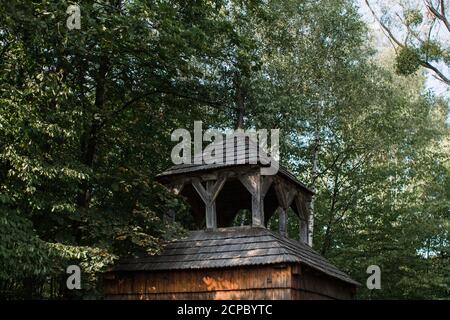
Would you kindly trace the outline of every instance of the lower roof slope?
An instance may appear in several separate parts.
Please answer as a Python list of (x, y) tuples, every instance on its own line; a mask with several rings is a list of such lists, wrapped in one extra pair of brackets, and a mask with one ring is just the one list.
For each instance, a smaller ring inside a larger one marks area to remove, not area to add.
[(187, 238), (176, 240), (167, 244), (159, 255), (123, 260), (112, 270), (117, 271), (140, 271), (217, 268), (282, 263), (301, 263), (332, 277), (356, 285), (360, 285), (307, 245), (297, 241), (283, 237), (265, 228), (259, 227), (233, 227), (202, 231), (192, 231)]

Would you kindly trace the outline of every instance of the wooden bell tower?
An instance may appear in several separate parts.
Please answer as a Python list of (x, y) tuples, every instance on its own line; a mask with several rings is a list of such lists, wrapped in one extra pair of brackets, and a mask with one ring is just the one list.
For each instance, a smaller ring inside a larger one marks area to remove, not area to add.
[[(107, 299), (347, 299), (352, 298), (358, 284), (312, 249), (311, 215), (309, 210), (311, 199), (314, 193), (281, 165), (275, 175), (261, 175), (263, 163), (270, 163), (265, 159), (261, 160), (259, 155), (252, 154), (250, 141), (243, 147), (234, 148), (234, 159), (221, 164), (213, 163), (185, 164), (173, 166), (159, 175), (157, 179), (175, 193), (186, 199), (190, 206), (197, 229), (190, 232), (188, 237), (168, 243), (159, 255), (123, 260), (106, 274), (105, 293)], [(298, 239), (288, 239), (288, 209), (293, 211), (299, 221)], [(236, 214), (243, 208), (251, 212), (251, 224), (246, 226), (235, 226)], [(279, 232), (273, 232), (267, 229), (267, 223), (274, 214), (278, 214)], [(169, 222), (177, 219), (176, 212), (170, 211), (163, 217)], [(257, 161), (250, 161), (256, 157)]]
[[(310, 217), (309, 204), (314, 193), (298, 180), (284, 168), (280, 168), (277, 175), (271, 176), (261, 175), (259, 166), (253, 165), (228, 166), (224, 168), (217, 168), (207, 169), (207, 164), (200, 171), (198, 167), (192, 168), (174, 167), (158, 176), (159, 180), (168, 186), (175, 193), (184, 196), (191, 205), (194, 217), (200, 228), (212, 229), (230, 227), (236, 214), (241, 209), (248, 209), (251, 213), (251, 227), (266, 227), (269, 220), (273, 214), (279, 214), (279, 233), (283, 236), (287, 236), (287, 210), (291, 207), (299, 220), (299, 240), (312, 246), (312, 233), (308, 232)], [(175, 219), (175, 215), (171, 211), (166, 219)]]
[[(253, 147), (254, 142), (247, 140), (245, 148), (237, 146), (234, 150), (234, 161), (230, 164), (229, 158), (222, 164), (208, 164), (178, 165), (170, 168), (158, 176), (159, 181), (166, 185), (175, 193), (185, 196), (190, 205), (199, 228), (212, 229), (230, 227), (233, 220), (240, 209), (248, 209), (252, 214), (251, 223), (252, 227), (266, 227), (269, 220), (274, 213), (279, 215), (279, 233), (283, 236), (287, 236), (287, 210), (291, 207), (299, 220), (299, 232), (298, 239), (312, 247), (312, 238), (310, 204), (314, 192), (299, 181), (287, 170), (283, 167), (278, 165), (279, 169), (275, 175), (263, 175), (261, 171), (262, 163), (269, 163), (274, 160), (263, 154), (256, 154), (257, 146)], [(167, 219), (175, 219), (175, 213), (169, 212)], [(257, 159), (256, 163), (251, 164), (250, 158)], [(267, 157), (264, 161), (260, 161), (262, 157)]]

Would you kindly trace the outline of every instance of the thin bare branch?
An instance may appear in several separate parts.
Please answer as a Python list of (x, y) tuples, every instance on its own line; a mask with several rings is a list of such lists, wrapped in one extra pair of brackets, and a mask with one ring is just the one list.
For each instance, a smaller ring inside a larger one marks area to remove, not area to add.
[(401, 42), (394, 36), (392, 32), (381, 20), (376, 14), (370, 5), (368, 0), (365, 0), (365, 2), (372, 14), (384, 31), (388, 34), (389, 38), (393, 41), (399, 46), (403, 48), (406, 45)]
[(440, 3), (440, 11), (438, 11), (438, 8), (434, 7), (431, 1), (427, 0), (425, 2), (426, 8), (436, 17), (443, 22), (449, 32), (450, 32), (450, 24), (445, 14), (445, 7), (444, 0), (441, 0)]
[[(393, 34), (391, 30), (386, 26), (376, 14), (370, 5), (368, 0), (365, 0), (365, 2), (374, 17), (388, 36), (388, 38), (395, 42), (399, 47), (404, 48), (408, 48), (407, 43), (403, 43), (398, 40)], [(443, 1), (441, 1), (441, 13), (433, 6), (429, 0), (425, 0), (425, 4), (430, 11), (439, 19), (445, 23), (448, 30), (450, 31), (450, 26), (447, 19), (444, 14), (446, 13), (443, 9)], [(428, 62), (426, 57), (427, 60), (419, 59), (419, 64), (424, 67), (428, 69), (433, 71), (437, 75), (440, 80), (450, 86), (450, 79), (445, 76), (440, 70)]]
[(439, 79), (437, 80), (440, 80), (448, 85), (450, 85), (450, 79), (445, 76), (441, 71), (434, 66), (429, 63), (429, 62), (421, 60), (419, 60), (419, 64), (424, 67), (429, 69), (435, 72)]

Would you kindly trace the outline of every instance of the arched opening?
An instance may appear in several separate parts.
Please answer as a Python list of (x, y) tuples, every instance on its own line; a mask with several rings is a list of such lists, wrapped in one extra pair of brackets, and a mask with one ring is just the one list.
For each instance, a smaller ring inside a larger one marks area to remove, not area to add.
[[(277, 210), (281, 205), (278, 200), (276, 192), (274, 185), (271, 185), (267, 192), (264, 200), (265, 222), (265, 226), (270, 230), (278, 233), (280, 229), (279, 214)], [(295, 199), (294, 199), (289, 207), (286, 211), (286, 235), (290, 238), (295, 239), (299, 239), (300, 216)]]
[[(299, 229), (299, 219), (295, 212), (292, 207), (288, 207), (287, 214), (287, 227), (286, 225), (287, 236), (292, 239), (298, 239)], [(278, 211), (275, 211), (273, 215), (270, 218), (266, 225), (268, 229), (274, 232), (279, 232), (279, 218)]]
[(274, 215), (276, 210), (279, 206), (275, 190), (273, 183), (269, 188), (264, 198), (264, 216), (265, 226), (268, 227), (269, 225), (269, 221), (271, 221)]
[(233, 226), (242, 226), (251, 225), (252, 223), (252, 214), (250, 210), (246, 209), (240, 209), (237, 213), (233, 221), (232, 227)]
[(191, 184), (186, 184), (179, 195), (183, 196), (190, 206), (193, 220), (192, 222), (187, 224), (191, 230), (197, 230), (205, 228), (205, 207), (204, 203), (194, 188)]
[(241, 182), (237, 179), (231, 179), (226, 181), (222, 189), (216, 199), (217, 225), (219, 227), (229, 227), (235, 225), (235, 221), (247, 223), (247, 219), (239, 220), (239, 216), (236, 220), (239, 211), (245, 214), (245, 210), (250, 211), (250, 225), (251, 223), (251, 195)]

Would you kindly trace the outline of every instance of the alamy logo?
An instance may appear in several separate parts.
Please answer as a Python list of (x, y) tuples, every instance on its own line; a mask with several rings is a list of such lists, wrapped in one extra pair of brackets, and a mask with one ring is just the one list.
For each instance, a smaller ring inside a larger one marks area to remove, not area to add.
[(381, 289), (381, 270), (379, 266), (377, 265), (371, 265), (367, 267), (366, 273), (371, 274), (368, 278), (366, 282), (366, 285), (369, 290), (377, 289)]
[[(279, 129), (270, 129), (270, 149), (268, 146), (268, 130), (264, 129), (256, 130), (245, 130), (239, 129), (225, 134), (215, 129), (208, 129), (203, 134), (202, 121), (194, 121), (194, 130), (193, 153), (191, 152), (192, 144), (191, 133), (185, 129), (177, 129), (172, 132), (171, 137), (171, 141), (180, 141), (172, 150), (171, 157), (173, 164), (224, 164), (229, 165), (246, 164), (256, 164), (259, 162), (262, 166), (260, 171), (262, 175), (273, 175), (277, 173), (279, 168)], [(203, 149), (203, 142), (212, 142)]]
[(75, 289), (80, 290), (81, 288), (81, 270), (79, 266), (75, 265), (71, 265), (67, 267), (66, 272), (66, 273), (71, 275), (66, 279), (66, 285), (69, 290), (71, 290)]
[(66, 25), (69, 30), (77, 29), (77, 30), (81, 29), (81, 16), (80, 7), (77, 5), (69, 5), (66, 11), (66, 13), (70, 15), (69, 16), (66, 21)]

